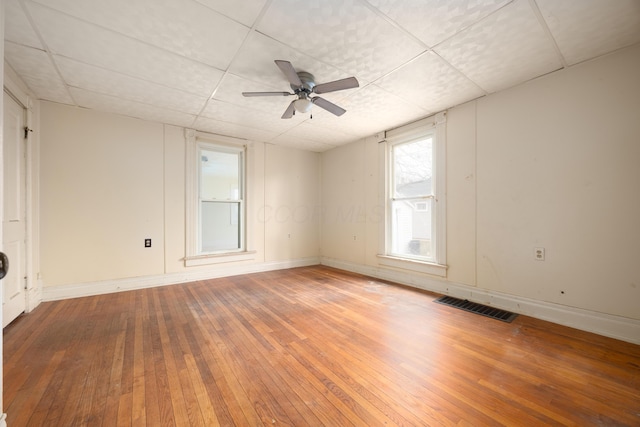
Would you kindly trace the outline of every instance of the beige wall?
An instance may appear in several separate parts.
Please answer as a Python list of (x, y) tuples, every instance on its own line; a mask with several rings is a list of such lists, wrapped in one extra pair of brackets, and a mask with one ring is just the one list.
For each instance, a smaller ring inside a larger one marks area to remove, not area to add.
[[(640, 320), (640, 273), (637, 264), (640, 259), (640, 81), (640, 47), (636, 46), (451, 109), (447, 121), (447, 281), (490, 291)], [(374, 139), (360, 141), (322, 154), (322, 197), (325, 214), (322, 224), (322, 256), (333, 259), (383, 270), (373, 253), (377, 252), (382, 238), (380, 216), (375, 214), (380, 205), (373, 197), (380, 192), (380, 152)], [(534, 261), (534, 247), (546, 248), (546, 261)]]
[(364, 140), (323, 153), (322, 210), (323, 214), (322, 231), (322, 255), (356, 263), (364, 263), (366, 250), (365, 240), (366, 232), (367, 214), (370, 210), (365, 195), (365, 190), (370, 185), (376, 185), (372, 182), (366, 183), (367, 172), (371, 165), (366, 158), (367, 144)]
[[(477, 101), (477, 283), (480, 287), (586, 309), (640, 319), (640, 275), (637, 263), (640, 257), (640, 112), (640, 48), (636, 47)], [(533, 259), (534, 247), (546, 247), (546, 261), (540, 262)]]
[[(92, 111), (43, 102), (41, 110), (41, 276), (45, 286), (98, 281), (116, 278), (161, 274), (164, 270), (162, 253), (164, 245), (163, 226), (163, 125), (113, 115), (97, 114)], [(152, 238), (153, 248), (144, 248), (144, 238)]]
[[(41, 227), (41, 276), (44, 287), (91, 283), (171, 273), (202, 272), (211, 271), (212, 276), (226, 267), (225, 263), (209, 266), (185, 267), (185, 134), (182, 128), (154, 123), (46, 102), (41, 102)], [(314, 208), (319, 207), (319, 154), (252, 142), (248, 161), (249, 203), (247, 217), (251, 240), (247, 247), (256, 251), (255, 260), (233, 263), (241, 265), (319, 256), (319, 215), (298, 215), (288, 218), (264, 218), (266, 208), (282, 211), (300, 206)], [(144, 248), (144, 238), (152, 238), (153, 248)]]
[(320, 157), (319, 153), (290, 149), (267, 144), (265, 160), (265, 202), (263, 208), (257, 212), (258, 216), (257, 221), (265, 223), (265, 261), (283, 261), (292, 259), (319, 256), (320, 248), (320, 202), (319, 198), (320, 182)]

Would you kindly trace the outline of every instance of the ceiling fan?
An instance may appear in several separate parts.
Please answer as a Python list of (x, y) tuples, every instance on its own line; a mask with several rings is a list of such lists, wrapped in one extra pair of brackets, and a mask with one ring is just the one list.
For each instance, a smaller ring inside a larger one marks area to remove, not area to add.
[(282, 116), (283, 119), (288, 119), (292, 117), (296, 111), (303, 113), (309, 112), (314, 104), (338, 116), (344, 114), (346, 110), (318, 96), (311, 97), (310, 94), (322, 94), (347, 89), (359, 87), (359, 83), (355, 77), (351, 77), (326, 83), (316, 84), (314, 76), (307, 72), (302, 71), (296, 72), (293, 66), (290, 62), (282, 60), (275, 60), (276, 64), (287, 78), (293, 92), (243, 92), (242, 95), (246, 97), (267, 96), (285, 96), (296, 95), (298, 98), (291, 102)]

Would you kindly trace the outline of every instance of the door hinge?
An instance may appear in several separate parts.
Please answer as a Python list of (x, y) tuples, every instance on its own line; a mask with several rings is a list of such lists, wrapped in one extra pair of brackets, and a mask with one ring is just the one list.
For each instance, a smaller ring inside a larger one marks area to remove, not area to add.
[(25, 276), (24, 279), (24, 289), (27, 290), (28, 290), (28, 276)]
[(28, 137), (29, 132), (33, 132), (33, 129), (31, 129), (27, 126), (25, 126), (24, 129), (24, 139), (27, 139)]

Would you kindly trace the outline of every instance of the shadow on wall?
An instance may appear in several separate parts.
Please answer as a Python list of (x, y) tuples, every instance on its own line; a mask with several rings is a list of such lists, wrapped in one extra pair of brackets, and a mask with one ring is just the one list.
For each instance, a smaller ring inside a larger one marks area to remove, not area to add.
[(324, 223), (378, 223), (384, 221), (384, 210), (383, 206), (374, 206), (368, 210), (362, 206), (342, 206), (335, 208), (316, 205), (298, 205), (292, 206), (288, 205), (272, 206), (267, 205), (259, 210), (257, 214), (257, 222), (266, 223), (270, 222), (283, 223), (289, 222), (300, 223), (314, 222), (322, 219)]

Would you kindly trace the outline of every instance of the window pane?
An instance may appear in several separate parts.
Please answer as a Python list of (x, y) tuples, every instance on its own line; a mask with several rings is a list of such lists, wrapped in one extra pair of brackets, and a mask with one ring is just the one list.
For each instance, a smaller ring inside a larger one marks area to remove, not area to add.
[(416, 199), (412, 200), (393, 201), (391, 208), (391, 254), (404, 257), (432, 260), (434, 256), (433, 246), (434, 242), (432, 231), (432, 218), (433, 200)]
[(429, 136), (423, 139), (407, 143), (397, 144), (393, 146), (393, 197), (411, 197), (432, 195), (432, 144), (433, 138)]
[(240, 179), (241, 173), (240, 164), (241, 158), (239, 153), (231, 153), (202, 149), (200, 152), (200, 163), (201, 167), (200, 182), (200, 197), (204, 200), (238, 200), (242, 197), (240, 193), (241, 184)]
[(223, 202), (202, 201), (201, 204), (201, 252), (205, 253), (232, 250), (237, 250), (241, 248), (240, 217), (240, 203), (236, 202), (231, 203)]

